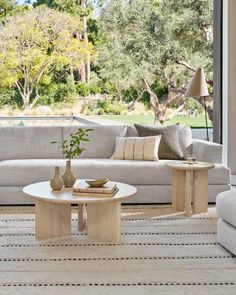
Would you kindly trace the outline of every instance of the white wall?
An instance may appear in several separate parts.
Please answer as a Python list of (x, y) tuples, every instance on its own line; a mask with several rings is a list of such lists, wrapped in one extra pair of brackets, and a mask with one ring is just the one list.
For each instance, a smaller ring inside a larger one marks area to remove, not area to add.
[(232, 169), (232, 174), (236, 174), (236, 0), (223, 0), (223, 136), (224, 158), (224, 162)]

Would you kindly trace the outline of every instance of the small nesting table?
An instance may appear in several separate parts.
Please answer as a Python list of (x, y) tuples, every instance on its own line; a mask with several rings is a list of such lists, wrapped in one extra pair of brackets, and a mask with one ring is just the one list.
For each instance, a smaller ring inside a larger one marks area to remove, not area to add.
[[(84, 222), (84, 209), (86, 204), (87, 214), (87, 228), (89, 237), (97, 238), (110, 241), (119, 242), (120, 238), (121, 203), (124, 200), (135, 194), (138, 190), (136, 188), (130, 185), (122, 183), (116, 183), (119, 189), (114, 197), (80, 197), (72, 195), (72, 188), (64, 188), (60, 191), (52, 191), (49, 181), (31, 184), (23, 188), (24, 193), (32, 198), (36, 201), (36, 239), (46, 239), (56, 237), (71, 235), (71, 204), (78, 204), (78, 223), (79, 230), (83, 230)], [(78, 182), (82, 180), (77, 180)]]
[(189, 217), (191, 216), (191, 206), (193, 201), (193, 213), (198, 213), (207, 212), (208, 208), (208, 170), (214, 168), (215, 166), (214, 164), (205, 162), (199, 162), (192, 164), (188, 164), (184, 162), (177, 161), (167, 163), (166, 166), (172, 169), (172, 209), (181, 212), (185, 211), (186, 216)]

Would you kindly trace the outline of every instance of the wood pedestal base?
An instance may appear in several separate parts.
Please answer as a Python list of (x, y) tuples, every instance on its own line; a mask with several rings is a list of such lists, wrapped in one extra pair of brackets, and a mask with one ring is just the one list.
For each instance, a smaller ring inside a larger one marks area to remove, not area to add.
[(36, 201), (36, 239), (45, 239), (50, 238), (71, 235), (71, 204), (58, 204), (46, 202)]
[(78, 229), (79, 231), (83, 231), (85, 227), (86, 223), (85, 216), (84, 218), (85, 212), (84, 213), (85, 209), (85, 206), (87, 206), (83, 204), (79, 204), (78, 207)]
[(89, 204), (87, 206), (87, 220), (88, 236), (90, 237), (102, 239), (115, 242), (120, 242), (120, 224), (121, 206), (120, 202), (109, 202), (111, 203)]
[[(103, 203), (87, 204), (87, 223), (88, 237), (95, 238), (116, 242), (120, 242), (120, 222), (121, 206), (120, 202), (112, 202), (108, 203)], [(36, 239), (46, 239), (56, 237), (71, 235), (71, 204), (59, 204), (37, 201), (36, 204)], [(79, 231), (83, 230), (85, 226), (85, 220), (84, 215), (85, 205), (78, 205), (78, 227)]]
[(177, 211), (185, 211), (187, 217), (191, 216), (191, 205), (193, 201), (193, 213), (200, 213), (207, 212), (208, 208), (208, 171), (206, 170), (192, 171), (194, 170), (182, 170), (172, 169), (172, 208)]

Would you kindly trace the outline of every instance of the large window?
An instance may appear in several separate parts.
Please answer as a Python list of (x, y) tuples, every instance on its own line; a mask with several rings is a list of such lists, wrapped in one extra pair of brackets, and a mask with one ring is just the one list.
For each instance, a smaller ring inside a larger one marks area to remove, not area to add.
[(195, 137), (206, 138), (203, 99), (198, 97), (182, 98), (187, 86), (199, 65), (204, 69), (210, 95), (207, 99), (207, 118), (210, 129), (210, 135), (212, 139), (213, 111), (213, 19), (214, 9), (213, 0), (192, 0), (188, 1), (172, 0), (109, 0), (105, 1), (93, 0), (50, 1), (38, 0), (32, 4), (23, 4), (5, 0), (0, 3), (1, 30), (0, 35), (0, 63), (1, 67), (0, 80), (0, 115), (59, 115), (80, 114), (89, 115), (91, 119), (118, 121), (126, 123), (165, 124), (182, 123), (191, 126)]

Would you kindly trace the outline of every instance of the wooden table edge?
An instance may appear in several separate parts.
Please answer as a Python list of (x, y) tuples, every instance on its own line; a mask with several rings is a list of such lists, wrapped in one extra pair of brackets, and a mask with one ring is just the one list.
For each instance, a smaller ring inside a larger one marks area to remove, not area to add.
[[(52, 203), (71, 204), (95, 204), (102, 203), (117, 202), (121, 202), (133, 196), (137, 193), (137, 189), (135, 186), (123, 183), (117, 182), (118, 186), (120, 185), (118, 184), (123, 184), (132, 187), (133, 192), (130, 194), (126, 196), (122, 196), (118, 197), (116, 195), (113, 197), (101, 197), (98, 199), (94, 199), (98, 197), (89, 197), (89, 196), (86, 198), (91, 198), (91, 200), (89, 199), (83, 199), (86, 197), (78, 197), (74, 196), (75, 200), (55, 199), (44, 197), (37, 196), (30, 194), (24, 190), (28, 187), (35, 184), (42, 183), (48, 183), (48, 181), (43, 181), (45, 182), (40, 182), (31, 184), (24, 187), (23, 189), (23, 193), (28, 197), (37, 201), (44, 202)], [(58, 191), (59, 195), (61, 191)], [(67, 190), (70, 191), (70, 189)], [(55, 194), (57, 193), (56, 191)]]
[(188, 165), (186, 164), (182, 166), (175, 166), (174, 164), (170, 163), (166, 163), (166, 166), (169, 168), (176, 170), (184, 170), (182, 171), (191, 170), (196, 170), (194, 171), (199, 170), (197, 171), (202, 170), (209, 170), (215, 168), (215, 164), (213, 163), (209, 163), (209, 166), (203, 167), (199, 167), (194, 165), (194, 164), (186, 166)]

